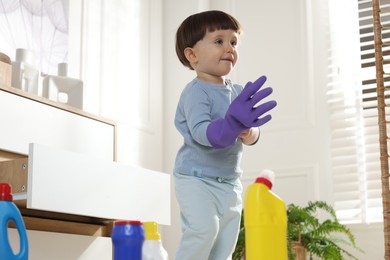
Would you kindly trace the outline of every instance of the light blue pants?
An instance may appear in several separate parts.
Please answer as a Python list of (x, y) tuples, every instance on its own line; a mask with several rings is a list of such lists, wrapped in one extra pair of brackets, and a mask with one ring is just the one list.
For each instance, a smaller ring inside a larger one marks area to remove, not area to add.
[(231, 259), (231, 255), (235, 247), (238, 235), (240, 223), (242, 207), (242, 186), (241, 182), (238, 178), (234, 180), (225, 180), (221, 178), (215, 178), (188, 176), (174, 173), (174, 180), (176, 195), (180, 208), (181, 221), (182, 227), (182, 235), (180, 243), (175, 259), (178, 260), (224, 260)]

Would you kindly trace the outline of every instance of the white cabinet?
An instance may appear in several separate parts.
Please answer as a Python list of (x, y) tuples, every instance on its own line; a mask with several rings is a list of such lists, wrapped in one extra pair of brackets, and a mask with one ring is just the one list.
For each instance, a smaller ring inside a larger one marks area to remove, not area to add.
[[(133, 166), (116, 163), (116, 123), (37, 96), (31, 96), (17, 89), (0, 85), (0, 182), (15, 182), (17, 187), (13, 188), (14, 197), (23, 214), (28, 229), (64, 232), (103, 236), (109, 234), (113, 219), (135, 219), (143, 221), (154, 221), (166, 225), (170, 225), (170, 176), (164, 173)], [(52, 222), (48, 222), (47, 218), (56, 219), (64, 225), (68, 220), (105, 227), (103, 231), (96, 231), (90, 226), (83, 232), (73, 232), (79, 227), (61, 228)], [(25, 175), (28, 167), (28, 176), (21, 177), (18, 175)], [(53, 229), (45, 229), (51, 225)]]

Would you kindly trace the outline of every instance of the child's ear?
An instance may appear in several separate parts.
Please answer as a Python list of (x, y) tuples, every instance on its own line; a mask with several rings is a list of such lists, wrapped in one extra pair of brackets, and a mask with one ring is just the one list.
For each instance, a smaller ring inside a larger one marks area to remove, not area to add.
[(187, 47), (186, 49), (185, 47), (184, 54), (188, 61), (192, 64), (197, 62), (197, 57), (193, 49), (194, 48)]

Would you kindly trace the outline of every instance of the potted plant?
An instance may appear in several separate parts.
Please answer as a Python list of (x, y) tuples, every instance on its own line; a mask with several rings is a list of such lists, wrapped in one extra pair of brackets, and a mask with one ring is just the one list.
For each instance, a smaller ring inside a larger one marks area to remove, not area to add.
[[(306, 207), (301, 207), (294, 204), (289, 204), (287, 207), (288, 225), (288, 232), (289, 250), (292, 251), (292, 241), (296, 241), (300, 240), (302, 245), (308, 253), (311, 259), (316, 256), (322, 259), (344, 259), (346, 255), (351, 259), (358, 259), (350, 253), (347, 248), (352, 248), (363, 251), (357, 247), (354, 236), (349, 229), (338, 221), (333, 207), (323, 201), (316, 201), (314, 202), (309, 202)], [(329, 216), (323, 221), (321, 221), (318, 215), (321, 211)]]
[[(322, 259), (344, 259), (346, 255), (352, 259), (358, 259), (344, 247), (353, 248), (361, 251), (357, 246), (353, 235), (349, 229), (338, 221), (334, 209), (330, 205), (323, 201), (316, 201), (314, 202), (309, 202), (306, 207), (301, 207), (294, 204), (287, 205), (287, 215), (288, 219), (287, 232), (289, 259), (291, 260), (295, 259), (300, 260), (306, 256), (299, 251), (303, 247), (311, 259), (316, 256)], [(233, 260), (238, 260), (245, 259), (245, 230), (242, 218), (238, 241), (233, 256)], [(325, 213), (329, 216), (323, 221), (320, 220), (319, 213)]]

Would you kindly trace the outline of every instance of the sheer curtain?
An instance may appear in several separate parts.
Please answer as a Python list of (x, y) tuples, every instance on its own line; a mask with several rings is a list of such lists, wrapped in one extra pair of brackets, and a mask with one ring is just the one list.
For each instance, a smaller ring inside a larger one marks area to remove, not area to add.
[[(72, 40), (71, 45), (79, 41), (78, 51), (71, 47), (69, 51), (69, 59), (76, 62), (69, 62), (70, 71), (75, 69), (78, 62), (80, 67), (76, 70), (80, 75), (72, 75), (84, 81), (84, 110), (114, 120), (117, 124), (117, 139), (118, 161), (129, 162), (146, 167), (156, 169), (161, 167), (160, 155), (162, 139), (162, 85), (161, 48), (162, 44), (161, 13), (162, 8), (161, 1), (152, 0), (148, 1), (142, 0), (84, 0), (80, 2), (76, 0), (71, 0), (71, 7), (70, 36)], [(81, 39), (73, 40), (75, 30), (74, 26), (79, 26)], [(73, 17), (77, 8), (80, 12), (80, 21), (74, 24), (76, 17)], [(151, 151), (155, 151), (156, 156), (150, 156)]]
[(6, 53), (13, 61), (15, 58), (15, 50), (18, 48), (28, 49), (33, 51), (36, 60), (34, 65), (38, 67), (42, 73), (57, 75), (57, 63), (67, 62), (68, 44), (68, 34), (69, 0), (0, 0), (0, 52)]

